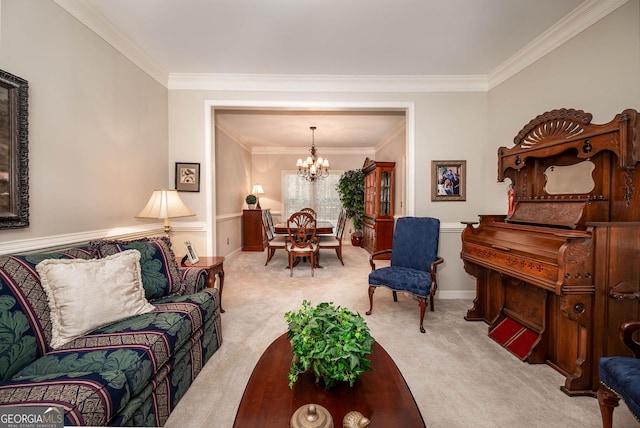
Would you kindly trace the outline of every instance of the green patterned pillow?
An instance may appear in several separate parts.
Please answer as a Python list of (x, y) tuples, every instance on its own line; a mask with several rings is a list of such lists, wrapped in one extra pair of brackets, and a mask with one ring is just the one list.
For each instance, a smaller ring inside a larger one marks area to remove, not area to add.
[(141, 257), (140, 261), (142, 273), (142, 280), (146, 298), (150, 301), (176, 294), (181, 294), (184, 290), (176, 259), (171, 247), (170, 239), (163, 237), (157, 238), (145, 238), (127, 241), (121, 240), (98, 240), (90, 242), (89, 247), (97, 258), (101, 258), (131, 249), (139, 250)]

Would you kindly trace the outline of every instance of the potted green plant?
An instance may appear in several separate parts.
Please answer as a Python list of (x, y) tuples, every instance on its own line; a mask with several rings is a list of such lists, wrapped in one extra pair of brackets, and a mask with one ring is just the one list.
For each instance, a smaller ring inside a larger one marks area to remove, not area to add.
[(341, 176), (336, 187), (341, 201), (346, 210), (347, 217), (351, 219), (355, 230), (351, 237), (353, 246), (360, 246), (362, 242), (362, 219), (364, 215), (364, 185), (365, 175), (362, 169), (345, 171)]
[(254, 209), (257, 201), (257, 197), (255, 195), (251, 194), (250, 194), (246, 196), (245, 200), (249, 208), (250, 209)]
[(303, 300), (301, 309), (297, 312), (291, 311), (286, 313), (284, 317), (288, 324), (288, 334), (294, 355), (288, 376), (290, 389), (298, 379), (300, 374), (311, 370), (316, 377), (316, 382), (323, 381), (326, 389), (330, 389), (339, 382), (348, 382), (352, 387), (358, 376), (366, 370), (371, 370), (369, 361), (366, 357), (371, 353), (374, 340), (370, 335), (370, 331), (362, 316), (339, 306), (335, 307), (332, 302), (319, 304), (313, 307), (308, 300)]

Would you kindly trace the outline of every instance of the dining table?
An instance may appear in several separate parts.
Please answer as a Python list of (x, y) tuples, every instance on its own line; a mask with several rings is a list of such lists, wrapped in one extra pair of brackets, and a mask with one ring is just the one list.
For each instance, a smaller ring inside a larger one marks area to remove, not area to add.
[[(332, 223), (328, 221), (316, 221), (316, 235), (323, 234), (332, 234), (334, 228)], [(287, 223), (280, 223), (274, 225), (274, 231), (276, 234), (287, 235), (289, 234)], [(323, 267), (319, 263), (319, 252), (316, 259), (315, 269), (316, 268), (322, 269)], [(297, 232), (297, 228), (292, 228), (292, 232), (295, 234)], [(300, 258), (297, 258), (294, 266), (300, 262)], [(306, 260), (305, 256), (302, 260)]]
[[(332, 223), (328, 221), (316, 221), (316, 235), (325, 234), (332, 234), (334, 227)], [(288, 228), (287, 223), (280, 223), (275, 225), (274, 226), (274, 230), (276, 234), (288, 234)], [(293, 228), (295, 234), (296, 228)]]

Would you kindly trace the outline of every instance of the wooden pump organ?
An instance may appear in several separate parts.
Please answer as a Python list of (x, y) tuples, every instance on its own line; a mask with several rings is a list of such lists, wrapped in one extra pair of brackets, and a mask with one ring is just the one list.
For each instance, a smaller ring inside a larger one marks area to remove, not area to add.
[(506, 215), (480, 215), (480, 222), (467, 222), (463, 232), (461, 257), (466, 271), (477, 280), (476, 298), (464, 319), (489, 323), (489, 336), (523, 360), (532, 363), (547, 363), (566, 377), (561, 389), (569, 395), (594, 395), (598, 388), (598, 361), (601, 356), (631, 355), (618, 338), (618, 329), (623, 322), (640, 319), (640, 186), (636, 185), (640, 176), (640, 126), (638, 112), (629, 108), (604, 125), (591, 124), (592, 115), (579, 110), (560, 109), (547, 112), (530, 121), (514, 139), (515, 147), (498, 149), (498, 181), (510, 178), (510, 213)]

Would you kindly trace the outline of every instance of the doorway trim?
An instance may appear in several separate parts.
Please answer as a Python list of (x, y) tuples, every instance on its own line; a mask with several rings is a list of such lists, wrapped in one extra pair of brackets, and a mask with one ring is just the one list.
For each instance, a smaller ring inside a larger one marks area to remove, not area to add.
[(308, 101), (262, 100), (234, 100), (213, 99), (205, 100), (204, 111), (204, 147), (205, 157), (204, 174), (206, 182), (212, 190), (205, 192), (206, 220), (206, 237), (208, 254), (216, 254), (216, 243), (214, 239), (214, 232), (217, 226), (215, 196), (217, 185), (213, 168), (215, 164), (215, 113), (216, 109), (239, 108), (257, 108), (278, 110), (295, 109), (340, 110), (404, 110), (406, 117), (406, 154), (407, 164), (405, 181), (406, 183), (404, 199), (406, 202), (405, 215), (413, 216), (415, 212), (415, 103), (410, 101), (381, 101), (377, 102), (355, 101)]

